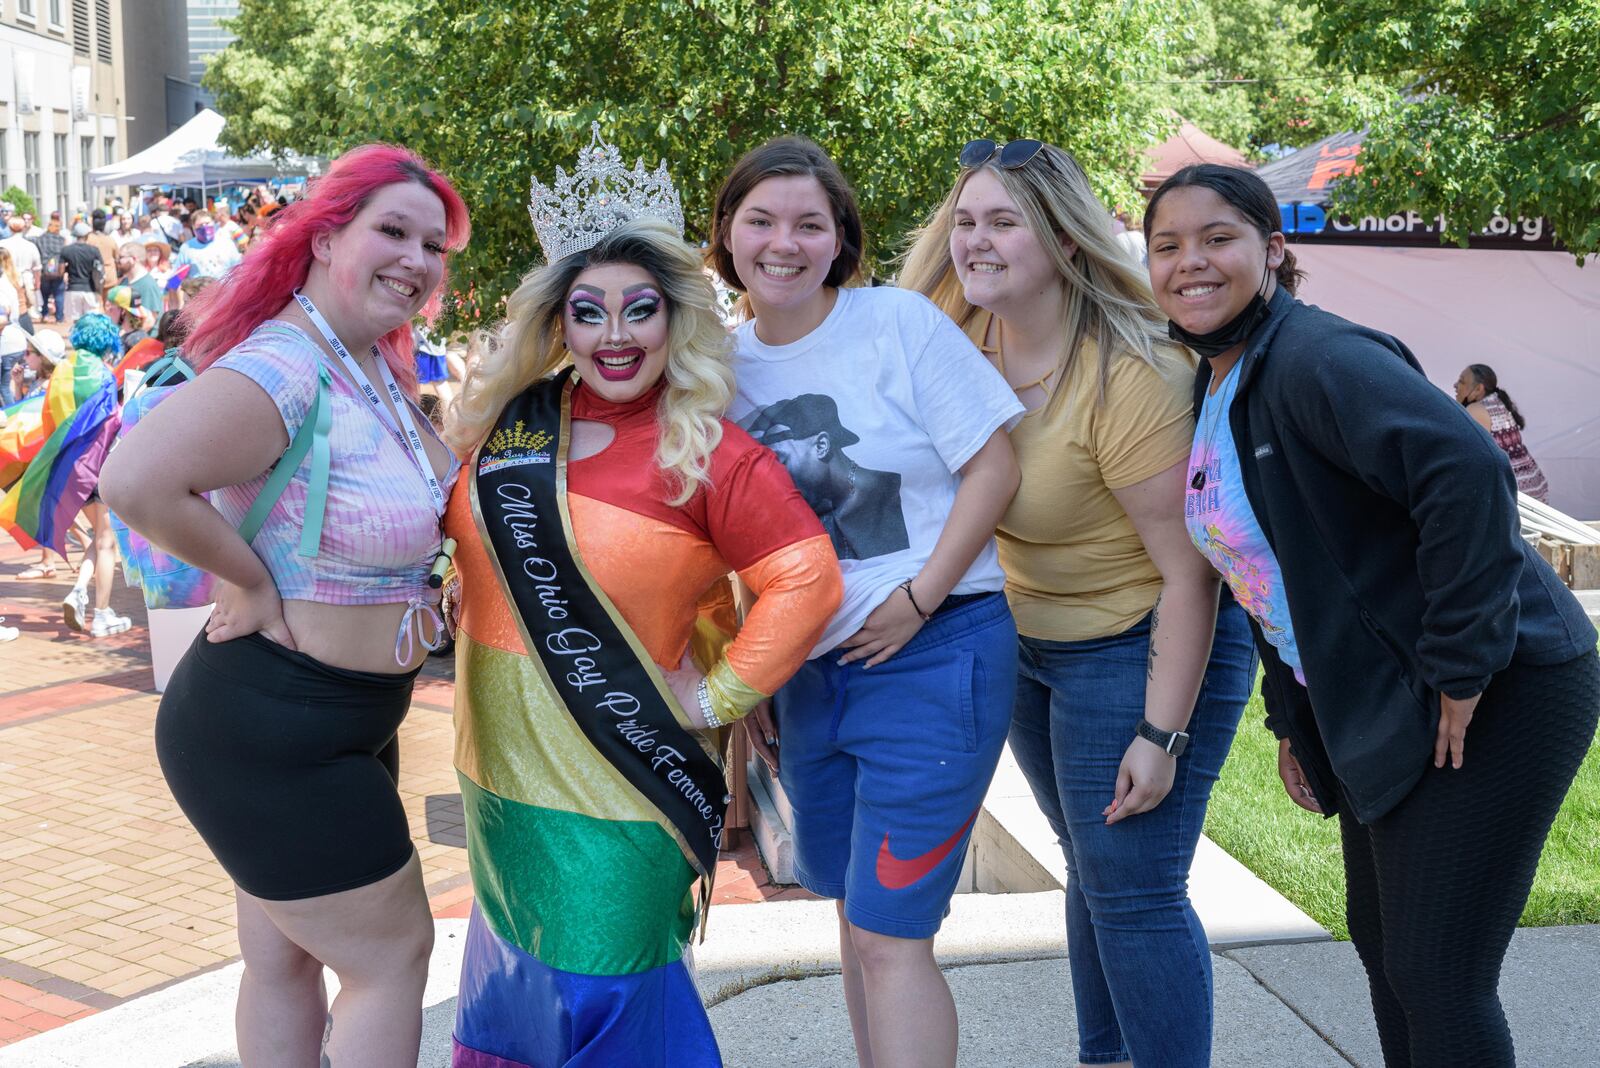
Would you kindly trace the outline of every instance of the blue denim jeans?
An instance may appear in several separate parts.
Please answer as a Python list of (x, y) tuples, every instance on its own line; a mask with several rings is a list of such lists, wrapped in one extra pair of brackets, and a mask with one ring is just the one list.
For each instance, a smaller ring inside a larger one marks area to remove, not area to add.
[(59, 322), (65, 322), (65, 279), (61, 278), (53, 281), (40, 280), (39, 289), (41, 298), (39, 314), (41, 319), (50, 317), (53, 302), (55, 319)]
[(0, 407), (8, 406), (15, 401), (12, 389), (12, 378), (13, 368), (23, 362), (25, 354), (22, 350), (17, 352), (0, 355)]
[(1207, 672), (1188, 727), (1192, 739), (1177, 763), (1173, 789), (1157, 808), (1107, 828), (1102, 812), (1112, 799), (1119, 766), (1145, 708), (1149, 617), (1115, 636), (1069, 643), (1021, 637), (1018, 690), (1010, 736), (1012, 750), (1064, 850), (1067, 870), (1066, 923), (1081, 1063), (1104, 1064), (1126, 1061), (1164, 1068), (1205, 1068), (1209, 1065), (1213, 1024), (1211, 959), (1206, 936), (1187, 896), (1187, 880), (1211, 790), (1225, 760), (1254, 681), (1255, 654), (1245, 614), (1224, 591)]

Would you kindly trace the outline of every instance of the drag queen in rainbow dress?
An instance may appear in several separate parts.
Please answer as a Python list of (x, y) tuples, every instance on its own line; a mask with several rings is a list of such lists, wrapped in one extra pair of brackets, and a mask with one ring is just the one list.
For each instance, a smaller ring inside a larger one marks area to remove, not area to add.
[[(780, 687), (802, 663), (838, 604), (842, 587), (831, 542), (775, 457), (721, 416), (732, 395), (731, 348), (697, 255), (682, 239), (682, 212), (665, 168), (627, 170), (596, 130), (572, 177), (558, 170), (554, 189), (535, 183), (530, 212), (548, 264), (530, 274), (508, 302), (508, 316), (448, 417), (447, 438), (469, 460), (446, 513), (446, 531), (456, 542), (452, 613), (457, 619), (456, 753), (475, 893), (461, 980), (454, 1052), (456, 1068), (714, 1066), (723, 1063), (684, 954), (708, 898), (727, 799), (721, 765), (722, 729)], [(755, 594), (741, 630), (734, 625), (730, 572)]]

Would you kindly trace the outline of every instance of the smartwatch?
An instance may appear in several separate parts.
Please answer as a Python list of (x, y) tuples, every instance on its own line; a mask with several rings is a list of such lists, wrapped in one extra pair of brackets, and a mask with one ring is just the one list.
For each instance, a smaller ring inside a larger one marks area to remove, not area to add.
[(1141, 718), (1136, 728), (1136, 735), (1153, 743), (1175, 758), (1183, 755), (1191, 736), (1185, 731), (1165, 731), (1153, 725), (1146, 718)]

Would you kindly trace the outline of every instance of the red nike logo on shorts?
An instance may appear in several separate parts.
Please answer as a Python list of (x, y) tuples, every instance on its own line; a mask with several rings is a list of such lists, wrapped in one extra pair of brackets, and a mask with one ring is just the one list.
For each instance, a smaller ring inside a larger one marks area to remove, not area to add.
[(916, 857), (905, 859), (897, 858), (891, 851), (887, 832), (877, 856), (876, 871), (878, 881), (886, 888), (892, 890), (904, 889), (927, 875), (947, 857), (962, 839), (974, 823), (979, 810), (975, 809), (967, 821), (948, 839), (934, 848)]

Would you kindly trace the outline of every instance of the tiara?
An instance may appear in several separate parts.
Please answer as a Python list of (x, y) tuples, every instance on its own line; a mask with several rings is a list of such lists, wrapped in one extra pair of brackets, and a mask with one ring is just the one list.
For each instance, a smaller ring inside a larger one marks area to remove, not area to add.
[(599, 122), (593, 122), (591, 145), (580, 151), (577, 165), (570, 178), (558, 165), (553, 188), (532, 179), (529, 212), (537, 237), (548, 263), (593, 247), (610, 231), (627, 222), (640, 218), (659, 218), (671, 224), (681, 237), (685, 225), (680, 200), (662, 161), (653, 172), (646, 172), (642, 157), (630, 171), (623, 164), (620, 149), (601, 140)]

